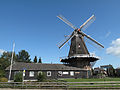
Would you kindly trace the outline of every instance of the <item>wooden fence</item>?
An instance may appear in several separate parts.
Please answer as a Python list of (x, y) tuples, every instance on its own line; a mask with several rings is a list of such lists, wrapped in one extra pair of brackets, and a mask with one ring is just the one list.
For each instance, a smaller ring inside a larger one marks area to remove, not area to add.
[(49, 88), (54, 88), (54, 89), (58, 88), (62, 89), (60, 88), (65, 89), (70, 89), (77, 88), (94, 89), (92, 88), (97, 89), (103, 89), (101, 88), (108, 89), (120, 89), (120, 81), (101, 81), (97, 82), (23, 82), (25, 83), (17, 82), (0, 82), (0, 88), (28, 88), (26, 89), (31, 88), (42, 88), (40, 89)]

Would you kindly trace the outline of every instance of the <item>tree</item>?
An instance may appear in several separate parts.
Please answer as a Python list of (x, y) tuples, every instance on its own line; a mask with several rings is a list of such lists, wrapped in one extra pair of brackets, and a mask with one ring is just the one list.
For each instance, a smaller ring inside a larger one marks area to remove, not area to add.
[(26, 62), (28, 63), (31, 62), (30, 59), (31, 61), (29, 53), (27, 51), (23, 50), (22, 50), (18, 53), (17, 58), (19, 62)]
[(4, 70), (0, 70), (0, 78), (3, 77), (5, 77), (5, 71)]
[(19, 72), (15, 74), (14, 78), (14, 82), (22, 82), (23, 78), (23, 73), (21, 72)]
[(37, 56), (35, 56), (34, 61), (34, 63), (37, 63)]
[(41, 58), (40, 56), (38, 63), (42, 63)]
[[(1, 55), (0, 60), (0, 77), (4, 77), (5, 75), (5, 70), (10, 64), (11, 59), (12, 55), (12, 52), (5, 52)], [(14, 52), (13, 57), (13, 62), (16, 60), (16, 56)]]
[[(7, 68), (10, 64), (11, 59), (12, 55), (12, 52), (5, 52), (1, 55), (0, 60), (0, 70), (3, 70)], [(13, 59), (17, 58), (16, 57), (14, 52), (14, 58)]]
[[(5, 77), (5, 70), (10, 64), (11, 59), (12, 55), (12, 52), (5, 52), (1, 55), (0, 60), (0, 77)], [(13, 63), (16, 59), (16, 56), (14, 52), (13, 57)]]
[(37, 78), (38, 82), (42, 82), (42, 81), (46, 80), (45, 74), (42, 72), (38, 74)]
[(10, 60), (12, 55), (12, 52), (3, 52), (3, 55), (2, 53), (1, 58), (7, 59)]
[[(4, 52), (1, 56), (1, 58), (6, 59), (10, 61), (12, 56), (12, 52)], [(14, 61), (18, 60), (17, 59), (15, 52), (14, 51), (13, 56)]]
[(0, 70), (3, 70), (10, 65), (10, 60), (2, 58), (0, 58)]

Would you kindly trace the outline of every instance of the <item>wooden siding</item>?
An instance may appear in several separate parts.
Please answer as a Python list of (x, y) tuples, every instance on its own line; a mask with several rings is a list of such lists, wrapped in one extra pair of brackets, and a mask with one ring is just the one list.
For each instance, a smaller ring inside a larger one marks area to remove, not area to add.
[[(66, 70), (62, 70), (61, 69), (62, 73), (64, 72), (68, 72), (68, 74), (61, 74), (63, 75), (61, 76), (58, 75), (58, 70), (51, 70), (51, 76), (47, 76), (47, 71), (45, 70), (41, 72), (44, 72), (47, 78), (50, 79), (54, 79), (67, 78), (86, 78), (90, 77), (90, 73), (88, 77), (88, 75), (87, 71), (83, 70), (71, 70), (72, 71), (74, 72), (74, 76), (71, 76), (70, 74), (70, 70)], [(37, 71), (33, 70), (29, 70), (29, 72), (27, 69), (25, 72), (24, 80), (37, 80), (37, 78), (38, 72), (41, 70), (35, 70)], [(14, 80), (14, 76), (16, 71), (14, 71), (16, 70), (12, 71), (11, 78), (11, 80)], [(30, 71), (35, 71), (34, 72), (34, 77), (30, 77), (29, 74)], [(9, 71), (6, 71), (6, 76), (8, 79), (9, 73)], [(50, 71), (50, 70), (49, 69), (49, 71)]]

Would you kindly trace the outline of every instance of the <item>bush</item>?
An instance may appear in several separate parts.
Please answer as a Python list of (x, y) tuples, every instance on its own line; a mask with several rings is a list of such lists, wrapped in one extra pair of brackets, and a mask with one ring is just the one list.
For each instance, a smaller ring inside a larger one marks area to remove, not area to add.
[(5, 77), (5, 73), (4, 70), (0, 70), (0, 77)]
[(15, 74), (14, 78), (14, 82), (22, 82), (23, 77), (23, 73), (21, 72), (19, 72)]
[(42, 82), (42, 81), (46, 80), (45, 74), (42, 72), (38, 74), (37, 78), (38, 82)]
[(8, 82), (8, 79), (4, 77), (2, 77), (1, 79), (0, 77), (0, 82)]

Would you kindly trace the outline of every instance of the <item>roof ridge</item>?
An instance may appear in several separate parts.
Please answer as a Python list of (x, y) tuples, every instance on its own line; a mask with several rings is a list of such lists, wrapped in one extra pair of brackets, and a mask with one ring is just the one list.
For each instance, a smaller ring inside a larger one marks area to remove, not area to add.
[[(20, 62), (16, 62), (14, 63), (19, 63), (30, 64), (49, 64), (50, 66), (51, 63), (38, 63), (30, 62), (32, 63)], [(61, 65), (63, 64), (53, 63), (55, 64), (52, 63), (52, 65)]]

